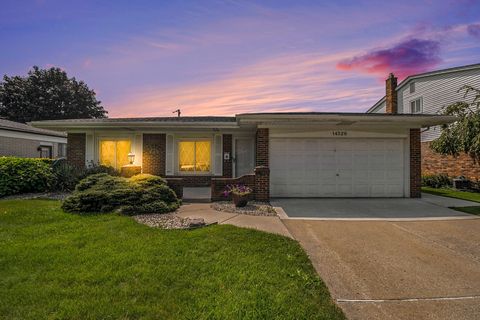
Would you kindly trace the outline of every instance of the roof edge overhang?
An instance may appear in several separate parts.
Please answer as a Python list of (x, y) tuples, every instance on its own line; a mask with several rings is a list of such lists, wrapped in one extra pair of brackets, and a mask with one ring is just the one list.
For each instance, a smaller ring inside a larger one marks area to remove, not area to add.
[(451, 123), (455, 121), (457, 117), (441, 115), (422, 115), (400, 114), (377, 114), (355, 113), (283, 113), (272, 114), (266, 113), (264, 114), (258, 113), (256, 114), (242, 114), (236, 115), (240, 125), (245, 124), (255, 124), (259, 126), (298, 125), (318, 125), (323, 124), (343, 126), (360, 125), (390, 125), (400, 127), (421, 128)]
[(125, 128), (146, 128), (171, 129), (185, 127), (185, 128), (204, 129), (210, 129), (214, 128), (219, 129), (235, 129), (240, 128), (237, 122), (198, 122), (200, 123), (176, 121), (168, 122), (143, 121), (107, 122), (89, 122), (87, 121), (83, 122), (79, 121), (73, 122), (41, 121), (36, 121), (29, 123), (34, 127), (60, 131), (67, 131), (70, 129), (102, 129)]

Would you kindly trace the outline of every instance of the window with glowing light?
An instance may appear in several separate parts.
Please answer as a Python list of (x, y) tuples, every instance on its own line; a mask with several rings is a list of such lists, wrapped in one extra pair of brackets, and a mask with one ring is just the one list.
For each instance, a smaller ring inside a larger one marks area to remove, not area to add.
[(100, 158), (100, 164), (113, 167), (118, 170), (120, 170), (122, 166), (130, 164), (129, 163), (128, 155), (131, 151), (131, 140), (100, 140), (100, 153), (99, 151)]
[(179, 171), (182, 173), (189, 173), (193, 174), (198, 173), (207, 173), (211, 171), (211, 141), (205, 140), (196, 140), (194, 141), (180, 141), (178, 145), (179, 149)]

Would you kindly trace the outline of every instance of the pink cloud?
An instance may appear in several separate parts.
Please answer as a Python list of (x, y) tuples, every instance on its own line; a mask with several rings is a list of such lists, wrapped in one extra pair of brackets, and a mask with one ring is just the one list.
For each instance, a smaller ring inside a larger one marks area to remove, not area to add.
[(441, 60), (439, 56), (440, 50), (440, 45), (438, 41), (417, 39), (409, 39), (396, 44), (389, 48), (373, 50), (365, 54), (342, 60), (337, 63), (337, 69), (342, 70), (356, 70), (362, 73), (373, 74), (386, 77), (391, 71), (401, 79), (410, 75), (428, 71), (440, 64)]
[(382, 93), (382, 87), (365, 89), (363, 81), (350, 84), (344, 84), (343, 88), (339, 88), (338, 83), (345, 83), (346, 80), (351, 79), (351, 75), (336, 71), (335, 62), (340, 57), (351, 56), (352, 52), (348, 52), (321, 56), (310, 54), (294, 54), (265, 60), (242, 68), (228, 75), (208, 82), (194, 83), (168, 88), (135, 89), (115, 102), (110, 103), (109, 111), (112, 117), (136, 116), (169, 116), (173, 110), (180, 108), (183, 115), (231, 115), (248, 112), (303, 111), (338, 111), (353, 110), (362, 111), (376, 101)]

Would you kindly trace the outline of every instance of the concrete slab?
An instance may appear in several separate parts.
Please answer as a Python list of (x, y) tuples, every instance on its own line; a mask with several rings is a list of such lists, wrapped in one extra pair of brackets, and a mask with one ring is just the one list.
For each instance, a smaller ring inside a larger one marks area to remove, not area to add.
[(451, 201), (437, 198), (443, 198), (445, 197), (428, 196), (424, 199), (394, 198), (297, 198), (275, 199), (271, 201), (273, 206), (283, 208), (288, 218), (316, 218), (333, 219), (337, 218), (362, 219), (407, 219), (430, 218), (445, 218), (449, 217), (460, 218), (476, 218), (474, 216), (461, 212), (450, 209), (447, 206), (470, 206), (468, 201), (457, 202), (455, 198)]
[(426, 193), (422, 193), (422, 197), (421, 200), (430, 203), (440, 206), (445, 207), (461, 207), (476, 206), (480, 206), (480, 203), (476, 202), (459, 199), (453, 198), (434, 195)]
[(202, 218), (208, 223), (228, 224), (240, 227), (257, 229), (258, 230), (285, 236), (292, 238), (292, 236), (280, 219), (276, 216), (252, 216), (248, 215), (223, 212), (212, 209), (210, 204), (204, 203), (185, 203), (177, 210), (177, 214), (181, 217)]
[(328, 286), (333, 297), (344, 311), (349, 319), (477, 319), (480, 312), (480, 219), (464, 220), (403, 222), (373, 221), (328, 221), (294, 220), (282, 220), (295, 239), (299, 241), (307, 252), (318, 273)]

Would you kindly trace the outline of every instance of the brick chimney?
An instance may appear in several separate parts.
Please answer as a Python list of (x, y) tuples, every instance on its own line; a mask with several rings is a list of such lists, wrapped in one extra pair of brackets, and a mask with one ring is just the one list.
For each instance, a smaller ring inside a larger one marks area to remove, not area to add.
[(386, 81), (386, 113), (395, 114), (396, 114), (398, 110), (397, 95), (396, 91), (397, 83), (397, 79), (392, 72), (390, 74)]

